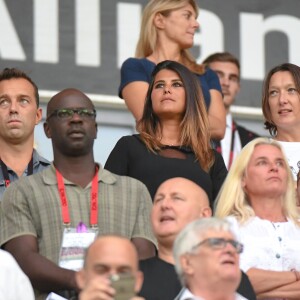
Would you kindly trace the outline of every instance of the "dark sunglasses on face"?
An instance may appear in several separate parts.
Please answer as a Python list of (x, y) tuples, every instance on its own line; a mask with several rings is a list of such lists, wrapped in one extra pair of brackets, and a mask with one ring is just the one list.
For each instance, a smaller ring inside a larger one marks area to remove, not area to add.
[(58, 109), (53, 111), (47, 118), (47, 120), (54, 116), (58, 118), (63, 120), (67, 120), (71, 119), (74, 115), (76, 112), (81, 118), (86, 119), (91, 119), (96, 117), (96, 111), (93, 109), (81, 108), (77, 109), (69, 108), (61, 108), (63, 109)]
[(243, 252), (243, 244), (242, 244), (235, 240), (230, 239), (218, 238), (209, 238), (205, 239), (194, 246), (193, 246), (192, 250), (194, 250), (200, 246), (202, 245), (206, 245), (215, 250), (223, 249), (226, 247), (227, 243), (231, 244), (235, 249), (238, 254), (239, 252), (239, 254)]

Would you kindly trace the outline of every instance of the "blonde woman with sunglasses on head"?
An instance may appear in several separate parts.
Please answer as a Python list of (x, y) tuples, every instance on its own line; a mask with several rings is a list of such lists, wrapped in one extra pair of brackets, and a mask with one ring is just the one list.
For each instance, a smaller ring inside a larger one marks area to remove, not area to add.
[(147, 91), (151, 78), (151, 74), (157, 64), (165, 60), (169, 60), (176, 61), (184, 65), (191, 71), (196, 74), (202, 89), (208, 114), (211, 136), (215, 139), (222, 139), (225, 133), (226, 119), (226, 115), (224, 105), (222, 99), (221, 87), (217, 75), (211, 70), (197, 63), (188, 50), (193, 46), (194, 35), (199, 26), (197, 19), (199, 9), (195, 0), (150, 0), (146, 6), (143, 13), (140, 35), (136, 50), (136, 57), (127, 59), (123, 64), (121, 70), (121, 81), (119, 89), (119, 96), (124, 99), (127, 106), (138, 122), (142, 116)]

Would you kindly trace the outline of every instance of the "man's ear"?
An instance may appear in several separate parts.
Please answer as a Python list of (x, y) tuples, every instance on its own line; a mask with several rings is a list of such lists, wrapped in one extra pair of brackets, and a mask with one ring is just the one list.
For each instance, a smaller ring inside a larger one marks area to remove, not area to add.
[(51, 130), (50, 130), (48, 122), (46, 120), (46, 123), (45, 121), (43, 125), (45, 134), (47, 137), (47, 138), (51, 138)]
[(136, 293), (137, 293), (141, 290), (144, 279), (143, 273), (140, 271), (139, 270), (136, 274), (135, 288), (134, 288)]
[(203, 208), (201, 213), (202, 213), (201, 217), (203, 217), (208, 218), (212, 216), (212, 211), (210, 207), (208, 206), (209, 207), (205, 207)]
[(164, 21), (165, 19), (165, 17), (160, 13), (158, 13), (154, 16), (153, 23), (154, 24), (156, 28), (160, 29), (164, 29), (165, 25)]
[(37, 108), (36, 117), (35, 123), (36, 125), (41, 121), (42, 117), (42, 108)]
[(85, 284), (85, 273), (84, 269), (81, 269), (81, 270), (75, 273), (75, 279), (76, 283), (80, 290), (82, 290), (84, 288)]
[(98, 129), (98, 125), (96, 122), (95, 126), (95, 130), (96, 130), (95, 134), (95, 138), (93, 139), (97, 139)]
[(180, 258), (180, 262), (182, 270), (184, 274), (190, 275), (194, 273), (194, 269), (192, 265), (190, 263), (189, 255), (182, 255)]

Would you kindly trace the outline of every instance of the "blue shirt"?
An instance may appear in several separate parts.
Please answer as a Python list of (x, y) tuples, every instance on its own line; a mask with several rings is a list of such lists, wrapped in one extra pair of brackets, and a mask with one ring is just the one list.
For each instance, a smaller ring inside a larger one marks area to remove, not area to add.
[[(33, 153), (33, 174), (38, 172), (42, 170), (50, 165), (50, 162), (38, 154), (38, 153), (34, 148)], [(0, 168), (0, 202), (4, 193), (6, 188), (5, 186), (5, 182), (2, 169), (1, 170), (1, 165)], [(15, 181), (19, 179), (18, 175), (11, 169), (8, 167), (7, 166), (8, 175), (11, 182)], [(28, 168), (26, 168), (26, 169), (22, 175), (23, 176), (27, 176)]]
[[(150, 83), (151, 79), (151, 75), (156, 65), (152, 62), (145, 58), (129, 58), (122, 64), (121, 71), (121, 82), (119, 88), (119, 97), (123, 99), (122, 95), (122, 91), (125, 86), (130, 83), (136, 81), (144, 81)], [(198, 74), (194, 74), (198, 77), (202, 90), (207, 109), (209, 108), (211, 100), (210, 93), (209, 91), (212, 89), (216, 90), (222, 93), (222, 92), (218, 76), (215, 72), (208, 68), (207, 68), (204, 74), (200, 75)]]

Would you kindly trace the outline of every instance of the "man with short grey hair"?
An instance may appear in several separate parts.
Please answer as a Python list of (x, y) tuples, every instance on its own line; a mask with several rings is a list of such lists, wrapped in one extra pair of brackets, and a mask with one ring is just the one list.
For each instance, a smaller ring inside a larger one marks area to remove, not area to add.
[(241, 279), (241, 274), (239, 266), (239, 255), (243, 249), (242, 244), (237, 241), (235, 236), (228, 221), (216, 218), (199, 219), (191, 223), (184, 228), (177, 237), (174, 244), (173, 253), (175, 261), (175, 267), (183, 285), (185, 287), (175, 300), (198, 300), (202, 299), (209, 300), (242, 300), (247, 299), (235, 292)]

